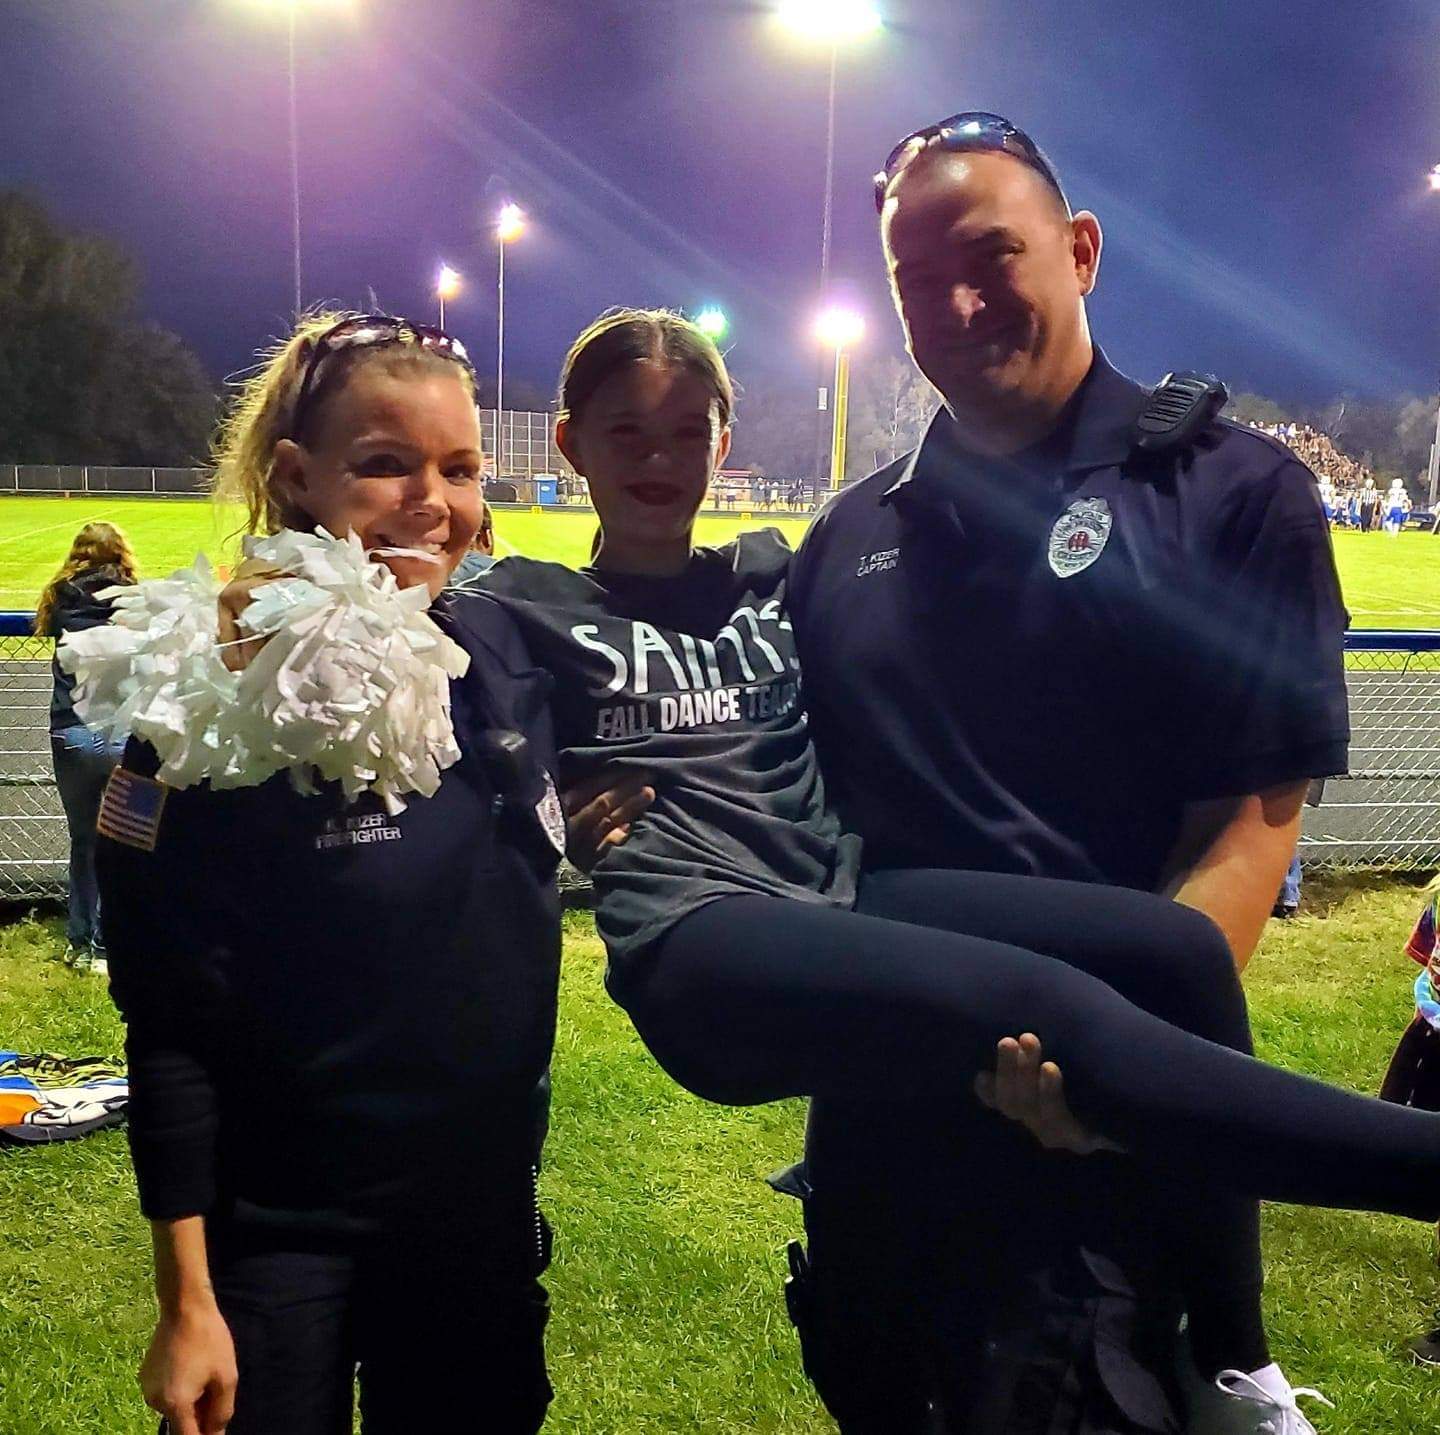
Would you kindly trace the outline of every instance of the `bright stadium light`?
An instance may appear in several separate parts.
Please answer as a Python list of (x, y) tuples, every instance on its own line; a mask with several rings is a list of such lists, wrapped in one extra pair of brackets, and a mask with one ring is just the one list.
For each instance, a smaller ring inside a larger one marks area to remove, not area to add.
[(694, 321), (697, 327), (716, 344), (722, 341), (729, 329), (729, 321), (723, 310), (713, 306), (704, 308), (696, 314)]
[(496, 228), (497, 236), (502, 245), (519, 237), (524, 231), (526, 222), (524, 213), (518, 205), (513, 203), (506, 203), (499, 212)]
[(442, 330), (445, 326), (445, 305), (447, 300), (452, 299), (459, 293), (462, 286), (462, 276), (453, 268), (447, 264), (442, 263), (436, 277), (435, 292), (439, 302), (439, 325)]
[(880, 30), (884, 20), (876, 7), (862, 0), (782, 0), (776, 11), (780, 23), (795, 34), (832, 43), (861, 38)]
[(863, 337), (865, 326), (863, 316), (856, 312), (839, 307), (833, 307), (824, 311), (817, 320), (815, 326), (815, 335), (825, 345), (838, 351), (850, 348)]
[(1431, 170), (1428, 175), (1428, 180), (1430, 188), (1433, 192), (1440, 191), (1440, 164), (1436, 164)]

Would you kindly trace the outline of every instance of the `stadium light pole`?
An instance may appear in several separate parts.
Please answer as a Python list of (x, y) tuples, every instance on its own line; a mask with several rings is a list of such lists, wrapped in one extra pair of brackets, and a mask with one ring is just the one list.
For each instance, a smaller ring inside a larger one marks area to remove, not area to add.
[(498, 213), (496, 224), (498, 255), (497, 353), (497, 391), (495, 445), (495, 475), (498, 480), (502, 475), (503, 440), (502, 435), (503, 412), (504, 315), (505, 295), (505, 252), (507, 244), (514, 241), (524, 232), (526, 218), (520, 207), (512, 202), (506, 202)]
[(452, 299), (459, 293), (462, 286), (462, 276), (448, 264), (442, 263), (437, 275), (435, 289), (439, 305), (439, 327), (443, 330), (445, 326), (445, 307), (447, 299)]
[(827, 99), (826, 168), (822, 223), (821, 276), (820, 300), (823, 305), (828, 299), (832, 223), (836, 102), (839, 56), (842, 45), (857, 42), (878, 32), (884, 23), (880, 12), (866, 0), (782, 0), (775, 11), (778, 21), (791, 33), (823, 44), (828, 50), (829, 69)]
[[(1436, 508), (1437, 496), (1440, 492), (1440, 402), (1437, 402), (1437, 412), (1435, 436), (1430, 453), (1428, 469), (1428, 510), (1433, 514)], [(1432, 194), (1440, 193), (1440, 164), (1436, 164), (1429, 172), (1428, 177), (1429, 188)]]
[[(828, 48), (828, 76), (825, 176), (822, 219), (820, 278), (818, 302), (822, 307), (829, 302), (833, 217), (835, 126), (839, 58), (842, 45), (852, 45), (877, 33), (885, 24), (879, 11), (867, 0), (781, 0), (775, 11), (777, 22), (790, 33)], [(824, 428), (817, 412), (816, 447), (816, 470), (823, 470)]]
[(862, 338), (864, 331), (864, 318), (856, 312), (837, 307), (824, 310), (814, 327), (817, 338), (828, 347), (834, 348), (835, 372), (832, 417), (830, 488), (837, 491), (843, 480), (845, 468), (848, 424), (849, 350)]
[[(302, 6), (316, 9), (321, 0), (248, 0), (252, 6), (273, 11), (280, 8), (285, 13), (287, 32), (288, 126), (291, 193), (293, 293), (295, 317), (302, 313), (302, 259), (297, 80), (297, 17)], [(347, 10), (353, 8), (354, 0), (323, 0), (324, 6), (332, 10)]]
[(302, 311), (302, 271), (297, 86), (296, 55), (296, 32), (297, 0), (288, 0), (288, 93), (289, 139), (292, 197), (292, 233), (294, 300), (294, 311), (297, 318)]

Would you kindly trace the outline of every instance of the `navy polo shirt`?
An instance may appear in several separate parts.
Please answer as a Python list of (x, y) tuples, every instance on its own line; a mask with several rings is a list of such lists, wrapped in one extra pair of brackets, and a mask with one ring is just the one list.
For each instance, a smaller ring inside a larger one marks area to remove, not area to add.
[(1051, 437), (1027, 451), (999, 460), (964, 451), (947, 410), (937, 415), (919, 449), (835, 498), (816, 520), (797, 558), (789, 596), (814, 736), (841, 820), (865, 839), (867, 867), (942, 866), (1032, 874), (1156, 889), (1176, 840), (1186, 802), (1245, 794), (1347, 769), (1348, 717), (1342, 662), (1346, 615), (1314, 477), (1283, 444), (1223, 420), (1182, 451), (1149, 458), (1134, 451), (1130, 432), (1148, 392), (1114, 370), (1100, 352)]

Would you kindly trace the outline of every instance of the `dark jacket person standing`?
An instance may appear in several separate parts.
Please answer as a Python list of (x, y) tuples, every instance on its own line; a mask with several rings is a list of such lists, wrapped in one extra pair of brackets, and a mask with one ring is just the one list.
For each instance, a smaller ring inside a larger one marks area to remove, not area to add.
[[(1149, 399), (1092, 344), (1084, 302), (1098, 278), (1102, 231), (1093, 214), (1071, 212), (1052, 168), (1028, 139), (996, 116), (961, 115), (903, 141), (876, 182), (885, 254), (911, 357), (946, 401), (919, 449), (841, 496), (818, 518), (797, 561), (790, 598), (815, 741), (841, 819), (864, 839), (867, 868), (945, 866), (1102, 882), (1167, 893), (1216, 921), (1242, 969), (1253, 951), (1295, 844), (1307, 780), (1345, 770), (1348, 729), (1341, 654), (1345, 616), (1313, 476), (1279, 443), (1222, 422), (1155, 456), (1137, 450), (1134, 424)], [(807, 1147), (811, 1276), (806, 1362), (845, 1431), (1125, 1432), (1172, 1429), (1170, 1280), (1155, 1256), (1165, 1194), (1108, 1155), (1082, 1163), (1038, 1150), (1017, 1125), (955, 1135), (955, 1113), (815, 1101)], [(1233, 1303), (1208, 1323), (1276, 1388), (1253, 1401), (1255, 1426), (1295, 1400), (1268, 1355), (1259, 1318), (1258, 1241), (1254, 1266), (1233, 1271)], [(1246, 1410), (1212, 1413), (1214, 1371), (1197, 1347), (1202, 1384), (1186, 1428), (1197, 1433)]]
[[(69, 836), (67, 946), (64, 961), (78, 970), (109, 974), (95, 871), (95, 824), (105, 783), (121, 756), (124, 742), (82, 722), (74, 706), (75, 679), (52, 659), (53, 679), (49, 726), (53, 764)], [(34, 625), (36, 634), (54, 639), (110, 623), (114, 600), (100, 596), (112, 588), (137, 582), (136, 558), (123, 531), (111, 523), (96, 521), (85, 524), (74, 538), (66, 560), (38, 598)]]

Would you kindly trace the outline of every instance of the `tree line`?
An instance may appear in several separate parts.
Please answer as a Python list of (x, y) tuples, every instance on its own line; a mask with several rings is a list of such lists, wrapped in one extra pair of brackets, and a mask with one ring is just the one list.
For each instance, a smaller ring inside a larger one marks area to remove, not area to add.
[(139, 317), (139, 280), (134, 263), (110, 239), (62, 230), (36, 201), (17, 191), (0, 191), (0, 461), (45, 464), (182, 465), (202, 462), (217, 413), (217, 392), (197, 357), (178, 336)]
[[(0, 462), (158, 466), (203, 464), (222, 396), (182, 338), (140, 317), (137, 266), (111, 239), (63, 229), (34, 199), (18, 191), (0, 191)], [(1318, 408), (1285, 407), (1263, 396), (1244, 392), (1234, 397), (1228, 413), (1242, 421), (1306, 423), (1330, 436), (1337, 446), (1382, 476), (1414, 481), (1427, 468), (1437, 399), (1416, 394), (1376, 400), (1343, 395)], [(830, 415), (817, 411), (817, 389), (790, 376), (759, 376), (747, 387), (744, 363), (737, 364), (740, 398), (732, 465), (783, 478), (828, 473)], [(859, 357), (852, 374), (846, 476), (860, 476), (916, 446), (939, 402), (935, 393), (909, 362), (893, 353)], [(518, 377), (506, 386), (507, 407), (545, 409), (553, 404), (548, 390)], [(493, 381), (481, 378), (481, 406), (494, 405)]]

